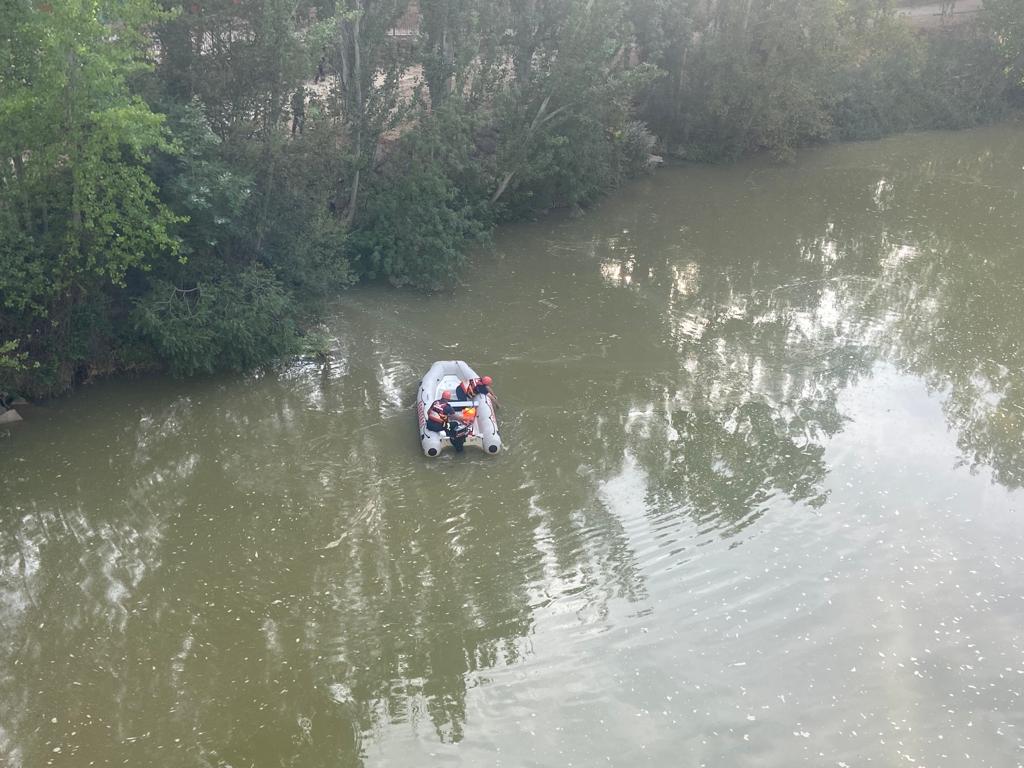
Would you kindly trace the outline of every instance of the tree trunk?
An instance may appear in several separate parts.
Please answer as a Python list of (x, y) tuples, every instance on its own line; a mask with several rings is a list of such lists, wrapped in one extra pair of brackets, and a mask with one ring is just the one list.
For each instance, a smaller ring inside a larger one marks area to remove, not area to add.
[(361, 170), (357, 168), (354, 175), (348, 204), (344, 221), (347, 227), (351, 227), (354, 220), (358, 198)]
[(75, 252), (80, 252), (81, 246), (83, 223), (80, 182), (77, 170), (78, 161), (80, 156), (79, 143), (81, 139), (76, 121), (76, 113), (74, 102), (77, 83), (78, 60), (73, 50), (67, 54), (67, 84), (64, 89), (65, 103), (65, 122), (67, 154), (69, 159), (71, 183), (70, 217), (72, 234), (71, 247)]
[(507, 187), (516, 172), (514, 170), (506, 173), (494, 194), (490, 200), (490, 204), (494, 204), (498, 200), (505, 191)]
[(527, 0), (523, 5), (523, 17), (517, 26), (516, 35), (515, 68), (516, 82), (522, 85), (528, 81), (532, 68), (532, 61), (536, 46), (535, 40), (536, 32), (534, 25), (534, 17), (536, 10), (536, 0)]
[[(526, 133), (525, 141), (529, 142), (538, 127), (549, 121), (568, 108), (568, 104), (562, 106), (549, 113), (547, 111), (551, 96), (549, 95), (545, 97), (540, 106)], [(514, 168), (505, 174), (497, 189), (490, 200), (491, 204), (495, 203), (506, 190), (508, 185), (515, 174), (517, 169)]]
[[(352, 24), (350, 33), (351, 37), (351, 51), (352, 55), (351, 70), (347, 75), (348, 82), (354, 87), (355, 95), (355, 103), (356, 135), (354, 151), (355, 166), (356, 170), (354, 175), (345, 217), (345, 224), (350, 227), (354, 220), (357, 208), (363, 155), (364, 127), (366, 119), (366, 105), (363, 98), (360, 41), (360, 26), (361, 14), (357, 14)], [(345, 58), (343, 55), (343, 66), (345, 66)]]

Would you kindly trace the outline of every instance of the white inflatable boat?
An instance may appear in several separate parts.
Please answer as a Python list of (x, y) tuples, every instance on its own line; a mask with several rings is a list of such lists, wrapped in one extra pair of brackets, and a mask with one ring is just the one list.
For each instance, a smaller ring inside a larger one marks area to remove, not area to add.
[[(478, 377), (475, 371), (464, 361), (438, 361), (433, 364), (420, 383), (416, 408), (421, 445), (426, 456), (436, 456), (453, 443), (446, 432), (434, 432), (426, 429), (426, 414), (431, 404), (441, 397), (441, 393), (448, 389), (455, 397), (455, 390), (462, 381)], [(491, 401), (487, 395), (478, 394), (473, 400), (463, 401), (450, 400), (450, 404), (456, 412), (456, 419), (465, 408), (473, 407), (477, 410), (464, 444), (478, 447), (488, 453), (495, 454), (501, 450), (501, 441)]]

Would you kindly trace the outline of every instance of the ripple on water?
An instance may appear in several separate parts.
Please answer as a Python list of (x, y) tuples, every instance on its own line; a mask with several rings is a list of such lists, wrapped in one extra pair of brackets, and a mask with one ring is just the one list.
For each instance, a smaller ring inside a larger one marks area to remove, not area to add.
[[(392, 293), (372, 286), (343, 296), (326, 325), (333, 357), (236, 378), (96, 383), (75, 399), (39, 406), (27, 429), (0, 434), (6, 452), (0, 520), (0, 759), (17, 765), (209, 763), (219, 765), (532, 765), (994, 766), (1015, 765), (1023, 747), (1024, 648), (1021, 359), (1020, 130), (928, 135), (814, 150), (784, 168), (756, 160), (728, 168), (667, 169), (605, 205), (599, 216), (548, 220), (505, 232), (452, 294)], [(497, 378), (505, 452), (424, 459), (417, 443), (413, 402), (418, 378), (434, 358), (458, 356)], [(967, 196), (944, 193), (946, 178), (988, 178)]]

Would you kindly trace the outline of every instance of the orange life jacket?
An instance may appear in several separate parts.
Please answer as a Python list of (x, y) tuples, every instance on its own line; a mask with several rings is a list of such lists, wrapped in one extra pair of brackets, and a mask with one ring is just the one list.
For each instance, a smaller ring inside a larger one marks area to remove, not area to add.
[(447, 401), (441, 400), (436, 400), (430, 406), (427, 413), (427, 418), (436, 423), (445, 424), (448, 420), (448, 416), (445, 412), (445, 406), (447, 406)]

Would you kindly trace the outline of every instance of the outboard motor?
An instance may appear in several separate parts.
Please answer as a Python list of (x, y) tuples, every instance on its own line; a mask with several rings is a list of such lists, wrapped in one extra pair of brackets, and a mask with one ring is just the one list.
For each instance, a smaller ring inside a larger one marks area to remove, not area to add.
[(452, 445), (457, 452), (463, 452), (465, 442), (471, 431), (471, 425), (457, 420), (453, 420), (449, 422), (447, 432)]

